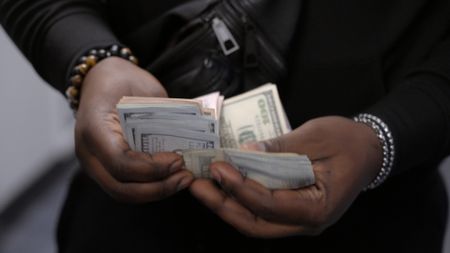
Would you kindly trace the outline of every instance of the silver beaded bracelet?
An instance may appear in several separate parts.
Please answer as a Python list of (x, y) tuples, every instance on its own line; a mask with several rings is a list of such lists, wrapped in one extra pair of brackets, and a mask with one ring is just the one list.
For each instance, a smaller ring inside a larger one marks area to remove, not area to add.
[(387, 125), (379, 118), (370, 114), (364, 113), (358, 115), (354, 117), (354, 121), (357, 122), (363, 123), (371, 127), (376, 134), (382, 146), (383, 156), (382, 164), (381, 168), (379, 172), (375, 178), (364, 190), (374, 189), (383, 183), (387, 179), (391, 172), (394, 162), (395, 153), (394, 142), (392, 134)]

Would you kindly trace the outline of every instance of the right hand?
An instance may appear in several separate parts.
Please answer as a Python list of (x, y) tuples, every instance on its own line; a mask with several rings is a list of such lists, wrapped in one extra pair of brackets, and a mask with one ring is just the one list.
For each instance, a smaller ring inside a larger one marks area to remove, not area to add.
[(76, 116), (75, 139), (76, 153), (82, 165), (90, 176), (111, 196), (120, 201), (143, 203), (163, 199), (189, 186), (193, 179), (192, 174), (182, 169), (183, 163), (182, 157), (174, 153), (160, 153), (152, 155), (131, 150), (123, 134), (116, 109), (116, 105), (122, 96), (167, 97), (167, 93), (158, 80), (146, 71), (123, 59), (116, 57), (110, 57), (101, 61), (89, 71), (83, 83), (79, 109)]
[(222, 162), (212, 163), (210, 167), (212, 176), (218, 184), (214, 184), (211, 180), (200, 179), (195, 181), (190, 188), (192, 194), (221, 218), (241, 232), (249, 236), (263, 238), (275, 238), (302, 235), (318, 235), (337, 221), (346, 211), (360, 193), (377, 175), (381, 166), (383, 157), (381, 144), (375, 132), (368, 126), (343, 117), (329, 116), (312, 119), (289, 133), (267, 141), (244, 145), (248, 149), (269, 152), (283, 152), (305, 154), (311, 159), (315, 177), (315, 184), (310, 186), (297, 189), (277, 190), (269, 189), (254, 181), (244, 177), (229, 164)]

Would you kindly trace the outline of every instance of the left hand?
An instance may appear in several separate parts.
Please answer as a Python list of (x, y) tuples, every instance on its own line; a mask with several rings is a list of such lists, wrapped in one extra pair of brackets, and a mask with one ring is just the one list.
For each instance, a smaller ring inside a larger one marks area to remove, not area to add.
[(105, 192), (118, 201), (136, 203), (145, 203), (164, 199), (189, 186), (193, 179), (192, 174), (182, 168), (183, 162), (180, 156), (171, 152), (167, 152), (151, 155), (140, 152), (133, 151), (130, 147), (125, 138), (120, 124), (116, 106), (120, 99), (125, 96), (167, 97), (167, 93), (162, 85), (153, 75), (124, 59), (117, 57), (108, 57), (97, 64), (91, 69), (84, 79), (79, 109), (76, 116), (75, 139), (75, 150), (84, 170), (98, 183)]
[(222, 162), (213, 163), (210, 167), (213, 177), (220, 185), (222, 190), (216, 187), (211, 180), (200, 179), (195, 181), (190, 187), (191, 193), (221, 218), (244, 234), (254, 237), (270, 238), (283, 237), (295, 235), (315, 235), (320, 233), (340, 218), (358, 195), (373, 179), (381, 167), (382, 155), (381, 146), (377, 137), (370, 127), (343, 117), (324, 117), (311, 120), (290, 133), (275, 139), (252, 145), (254, 149), (264, 150), (268, 152), (289, 152), (307, 155), (312, 160), (316, 183), (311, 186), (295, 190), (270, 190), (250, 179), (243, 178), (239, 172), (226, 163)]

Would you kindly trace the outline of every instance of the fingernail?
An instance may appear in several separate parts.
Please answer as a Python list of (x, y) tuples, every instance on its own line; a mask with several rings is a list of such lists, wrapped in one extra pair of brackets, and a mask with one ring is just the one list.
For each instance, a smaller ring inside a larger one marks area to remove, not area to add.
[(173, 173), (179, 170), (182, 166), (184, 164), (182, 159), (180, 159), (175, 161), (171, 164), (169, 169), (170, 173)]
[(180, 183), (179, 183), (177, 187), (177, 191), (180, 191), (186, 188), (190, 185), (192, 181), (191, 178), (185, 178), (183, 179), (182, 179)]
[(218, 168), (213, 168), (215, 169), (211, 169), (211, 174), (212, 178), (220, 184), (222, 179), (221, 180), (221, 176), (217, 169)]

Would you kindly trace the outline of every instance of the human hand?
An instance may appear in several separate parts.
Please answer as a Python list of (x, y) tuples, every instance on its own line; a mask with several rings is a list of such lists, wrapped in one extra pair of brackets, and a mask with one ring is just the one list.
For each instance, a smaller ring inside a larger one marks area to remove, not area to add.
[(131, 150), (123, 135), (116, 109), (116, 105), (122, 96), (140, 96), (167, 97), (167, 93), (156, 78), (144, 70), (125, 60), (117, 57), (110, 57), (103, 60), (91, 69), (84, 80), (79, 108), (76, 116), (75, 139), (76, 153), (87, 173), (108, 193), (117, 200), (128, 202), (147, 202), (162, 199), (169, 196), (186, 187), (192, 182), (193, 178), (190, 173), (182, 169), (183, 162), (182, 157), (174, 153), (160, 153), (151, 155)]
[(314, 235), (320, 233), (339, 219), (358, 195), (371, 181), (376, 175), (381, 165), (382, 155), (381, 146), (377, 137), (370, 127), (342, 117), (324, 117), (311, 120), (290, 133), (269, 141), (247, 145), (248, 148), (273, 152), (290, 152), (307, 155), (312, 160), (316, 181), (315, 185), (295, 190), (270, 190), (250, 179), (243, 178), (238, 171), (234, 169), (228, 164), (223, 162), (213, 163), (210, 167), (213, 178), (219, 183), (223, 191), (217, 188), (212, 181), (202, 179), (194, 181), (190, 187), (191, 193), (221, 218), (241, 232), (252, 237), (275, 238), (296, 235)]

